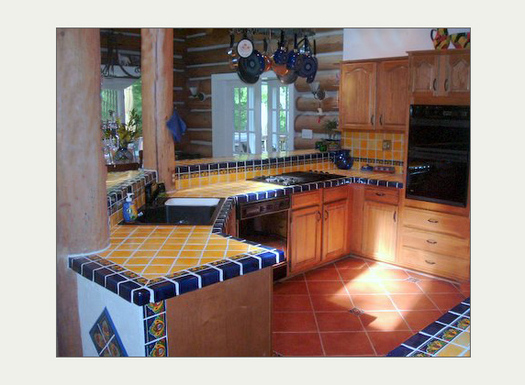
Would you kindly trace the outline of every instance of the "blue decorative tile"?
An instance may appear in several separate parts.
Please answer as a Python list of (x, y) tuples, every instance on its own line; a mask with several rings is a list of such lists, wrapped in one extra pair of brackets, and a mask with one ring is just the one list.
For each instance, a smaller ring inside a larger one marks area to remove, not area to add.
[(168, 339), (164, 338), (158, 341), (145, 345), (145, 350), (146, 356), (151, 357), (167, 357), (168, 353), (167, 344), (167, 340)]
[(414, 349), (423, 344), (431, 338), (431, 337), (421, 334), (417, 334), (411, 337), (406, 341), (405, 340), (404, 345), (406, 345), (414, 348)]
[(105, 307), (103, 311), (91, 329), (89, 333), (96, 349), (97, 353), (101, 356), (128, 356), (114, 325), (108, 311)]
[(153, 284), (148, 285), (149, 288), (153, 290), (154, 294), (153, 301), (158, 302), (176, 296), (176, 289), (175, 284), (166, 280), (162, 280), (161, 282)]
[(387, 357), (405, 357), (409, 354), (413, 352), (414, 351), (404, 346), (400, 346), (398, 347), (387, 354)]
[(166, 337), (166, 326), (165, 313), (161, 313), (161, 314), (148, 318), (144, 320), (144, 331), (145, 339), (146, 343), (152, 342), (161, 338)]

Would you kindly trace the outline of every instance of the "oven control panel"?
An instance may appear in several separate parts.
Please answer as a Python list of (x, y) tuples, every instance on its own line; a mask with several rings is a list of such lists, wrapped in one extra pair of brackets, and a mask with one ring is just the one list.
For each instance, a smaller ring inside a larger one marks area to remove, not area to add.
[(289, 197), (280, 198), (255, 202), (241, 204), (239, 212), (239, 219), (244, 219), (269, 214), (286, 210), (290, 209), (290, 201)]

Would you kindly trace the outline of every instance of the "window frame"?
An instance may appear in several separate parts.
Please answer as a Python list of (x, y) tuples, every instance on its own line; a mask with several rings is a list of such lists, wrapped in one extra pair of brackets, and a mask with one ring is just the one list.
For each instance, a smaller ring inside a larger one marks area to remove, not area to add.
[[(232, 156), (234, 139), (233, 138), (234, 130), (233, 113), (223, 113), (233, 111), (233, 104), (230, 99), (233, 88), (241, 85), (245, 87), (255, 87), (254, 94), (257, 95), (255, 102), (261, 103), (261, 80), (273, 81), (278, 79), (274, 72), (270, 71), (262, 74), (259, 81), (254, 84), (248, 84), (241, 81), (236, 73), (218, 74), (211, 75), (212, 91), (212, 128), (212, 148), (214, 157)], [(289, 129), (287, 133), (287, 151), (293, 151), (294, 147), (294, 140), (295, 100), (295, 88), (293, 83), (288, 85), (289, 99), (289, 103), (287, 125)], [(261, 119), (261, 109), (256, 107), (254, 116), (256, 129), (256, 137), (257, 143), (260, 143), (262, 134)], [(260, 154), (260, 147), (256, 154)]]

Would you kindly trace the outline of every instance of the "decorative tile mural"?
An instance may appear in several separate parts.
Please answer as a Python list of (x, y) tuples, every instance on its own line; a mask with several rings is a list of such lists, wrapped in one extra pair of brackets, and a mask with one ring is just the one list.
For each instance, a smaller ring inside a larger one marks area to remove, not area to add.
[(127, 353), (108, 312), (107, 308), (105, 308), (91, 329), (89, 333), (99, 356), (106, 357), (126, 357)]
[(164, 357), (168, 356), (167, 343), (166, 312), (165, 301), (161, 301), (154, 303), (150, 303), (144, 306), (143, 305), (144, 313), (144, 325), (145, 347), (145, 355), (149, 357)]

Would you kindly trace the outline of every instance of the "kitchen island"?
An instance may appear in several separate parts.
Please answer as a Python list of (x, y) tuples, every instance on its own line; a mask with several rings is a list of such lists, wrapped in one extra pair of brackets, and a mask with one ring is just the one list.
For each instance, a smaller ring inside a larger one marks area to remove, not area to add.
[[(322, 171), (342, 175), (343, 178), (297, 186), (282, 186), (250, 181), (225, 182), (178, 190), (167, 195), (175, 197), (220, 197), (227, 198), (214, 226), (118, 226), (118, 201), (122, 194), (114, 199), (109, 198), (120, 186), (112, 186), (112, 193), (108, 193), (108, 205), (111, 215), (111, 236), (108, 248), (91, 256), (70, 257), (70, 267), (79, 274), (79, 301), (82, 324), (84, 355), (132, 355), (163, 356), (168, 355), (191, 356), (244, 355), (271, 355), (271, 269), (266, 269), (284, 261), (284, 251), (238, 238), (227, 233), (230, 213), (238, 202), (260, 200), (328, 187), (357, 183), (400, 188), (404, 185), (402, 175), (364, 173), (359, 171), (334, 169), (333, 166)], [(134, 174), (134, 187), (138, 192), (152, 179), (150, 173)], [(239, 341), (229, 346), (222, 333), (217, 333), (221, 325), (233, 325), (233, 331), (228, 332), (231, 341), (251, 339), (251, 343), (243, 344)], [(242, 345), (257, 346), (256, 350), (249, 351), (235, 348)], [(199, 325), (211, 326), (206, 333), (202, 327), (200, 334), (194, 328)], [(262, 337), (258, 344), (252, 340), (255, 334)], [(189, 328), (175, 330), (179, 325), (188, 325)], [(137, 199), (139, 203), (144, 199), (139, 192)], [(197, 340), (189, 341), (188, 336), (197, 336)], [(246, 297), (234, 293), (253, 293)], [(212, 341), (213, 335), (222, 337)], [(194, 314), (193, 324), (189, 314)], [(197, 347), (193, 351), (188, 346)]]

